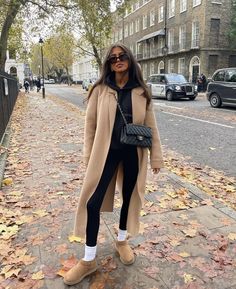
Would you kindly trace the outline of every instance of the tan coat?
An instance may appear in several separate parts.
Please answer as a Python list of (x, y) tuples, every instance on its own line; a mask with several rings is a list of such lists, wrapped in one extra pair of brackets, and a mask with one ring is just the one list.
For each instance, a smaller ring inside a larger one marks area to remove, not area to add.
[[(86, 205), (96, 188), (100, 179), (108, 153), (115, 119), (117, 104), (115, 97), (116, 91), (104, 85), (98, 85), (93, 91), (88, 103), (86, 114), (85, 129), (84, 152), (84, 160), (87, 165), (86, 174), (80, 195), (78, 207), (76, 215), (74, 235), (82, 237), (85, 236), (87, 220), (87, 210)], [(152, 147), (150, 151), (150, 162), (152, 168), (159, 168), (163, 167), (163, 161), (160, 141), (153, 110), (152, 103), (147, 107), (146, 103), (146, 99), (143, 95), (143, 89), (139, 87), (133, 89), (131, 94), (132, 100), (132, 107), (133, 123), (138, 124), (144, 124), (152, 128)], [(127, 225), (127, 229), (130, 234), (135, 236), (139, 231), (139, 218), (140, 212), (144, 198), (148, 159), (148, 148), (138, 148), (139, 167), (139, 171), (136, 185), (133, 191), (129, 207)], [(117, 172), (112, 179), (105, 196), (102, 206), (101, 211), (113, 211), (114, 196), (116, 185), (120, 192), (122, 188), (122, 179), (123, 177), (122, 166), (119, 166)]]

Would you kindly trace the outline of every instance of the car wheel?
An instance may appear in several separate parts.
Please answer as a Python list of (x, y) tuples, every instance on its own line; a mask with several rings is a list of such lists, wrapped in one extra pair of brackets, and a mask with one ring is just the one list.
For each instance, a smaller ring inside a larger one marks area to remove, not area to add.
[(188, 100), (195, 100), (196, 96), (192, 96), (188, 98), (190, 99)]
[(221, 106), (222, 102), (220, 97), (217, 93), (213, 93), (210, 97), (210, 105), (215, 108), (217, 108)]
[(166, 97), (168, 101), (172, 101), (173, 99), (173, 95), (172, 91), (168, 90), (166, 94)]

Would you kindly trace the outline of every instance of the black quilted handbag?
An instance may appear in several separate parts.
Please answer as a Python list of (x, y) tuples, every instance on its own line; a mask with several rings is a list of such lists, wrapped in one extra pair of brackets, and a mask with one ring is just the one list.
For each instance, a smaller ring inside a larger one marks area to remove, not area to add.
[(151, 128), (144, 125), (138, 125), (131, 123), (127, 123), (127, 121), (125, 117), (118, 101), (116, 97), (118, 107), (119, 109), (125, 124), (121, 132), (121, 135), (120, 140), (122, 144), (126, 144), (131, 145), (142, 147), (149, 147), (149, 149), (152, 145), (152, 133)]

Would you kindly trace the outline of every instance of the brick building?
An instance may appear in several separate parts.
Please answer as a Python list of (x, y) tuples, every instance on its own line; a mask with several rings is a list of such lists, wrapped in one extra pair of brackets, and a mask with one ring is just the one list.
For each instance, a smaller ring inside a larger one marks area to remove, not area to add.
[(134, 0), (132, 4), (123, 17), (116, 15), (116, 22), (113, 28), (112, 42), (121, 42), (130, 47), (141, 65), (145, 79), (152, 73), (169, 72), (176, 72), (184, 74), (191, 81), (195, 81), (198, 74), (203, 73), (209, 77), (216, 69), (224, 67), (236, 67), (236, 50), (230, 49), (228, 35), (231, 18), (232, 4), (232, 0)]

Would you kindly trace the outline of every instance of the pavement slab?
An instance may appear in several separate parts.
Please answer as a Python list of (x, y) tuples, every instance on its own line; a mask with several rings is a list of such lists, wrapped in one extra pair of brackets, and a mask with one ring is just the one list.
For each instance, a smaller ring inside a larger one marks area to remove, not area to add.
[[(73, 222), (80, 190), (83, 181), (85, 169), (82, 160), (84, 113), (74, 106), (52, 96), (43, 99), (35, 93), (19, 96), (12, 119), (11, 130), (11, 138), (5, 172), (5, 176), (14, 179), (11, 185), (3, 187), (0, 196), (0, 207), (4, 214), (0, 213), (0, 226), (9, 220), (12, 224), (19, 223), (19, 232), (5, 241), (0, 232), (0, 259), (3, 263), (0, 267), (1, 271), (6, 264), (12, 262), (15, 268), (20, 268), (26, 277), (22, 278), (15, 276), (5, 279), (4, 274), (0, 274), (0, 288), (13, 289), (64, 289), (68, 288), (109, 289), (236, 289), (236, 223), (235, 212), (224, 204), (210, 197), (198, 188), (180, 177), (165, 169), (157, 177), (148, 172), (147, 189), (144, 208), (140, 217), (141, 227), (139, 236), (128, 239), (136, 254), (136, 262), (131, 266), (124, 266), (114, 252), (114, 243), (118, 226), (120, 206), (119, 196), (116, 192), (114, 213), (101, 213), (101, 224), (98, 241), (98, 254), (99, 270), (76, 286), (66, 286), (60, 276), (56, 274), (62, 267), (65, 260), (73, 261), (82, 257), (84, 249), (83, 239), (78, 242), (68, 240), (73, 230)], [(6, 255), (1, 252), (7, 242), (15, 248), (26, 248), (28, 254), (36, 259), (32, 263), (17, 262), (13, 251)], [(41, 280), (33, 280), (33, 274), (42, 270), (45, 277)], [(212, 200), (212, 205), (207, 205), (205, 200)], [(13, 210), (15, 217), (8, 217)]]

